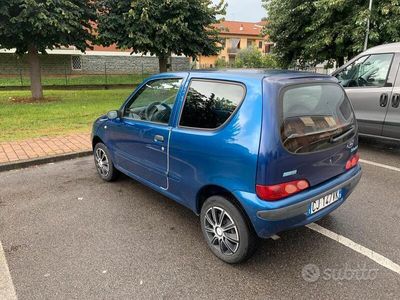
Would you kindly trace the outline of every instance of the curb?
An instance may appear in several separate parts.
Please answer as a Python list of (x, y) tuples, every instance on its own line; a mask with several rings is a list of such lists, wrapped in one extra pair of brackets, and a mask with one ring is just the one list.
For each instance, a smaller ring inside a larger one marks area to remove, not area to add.
[(8, 171), (18, 169), (27, 168), (33, 166), (56, 162), (82, 157), (92, 155), (93, 152), (88, 150), (89, 151), (84, 151), (65, 154), (53, 156), (49, 156), (38, 158), (20, 161), (12, 162), (4, 164), (0, 164), (0, 172)]

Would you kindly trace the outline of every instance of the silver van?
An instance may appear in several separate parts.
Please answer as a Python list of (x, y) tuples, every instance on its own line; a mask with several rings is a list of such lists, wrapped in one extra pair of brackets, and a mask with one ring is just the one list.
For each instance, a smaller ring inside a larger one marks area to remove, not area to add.
[(399, 70), (400, 62), (400, 43), (391, 43), (371, 48), (352, 59), (339, 69), (332, 73), (339, 81), (341, 85), (345, 88), (347, 94), (353, 105), (358, 123), (360, 135), (385, 138), (400, 141), (400, 74)]

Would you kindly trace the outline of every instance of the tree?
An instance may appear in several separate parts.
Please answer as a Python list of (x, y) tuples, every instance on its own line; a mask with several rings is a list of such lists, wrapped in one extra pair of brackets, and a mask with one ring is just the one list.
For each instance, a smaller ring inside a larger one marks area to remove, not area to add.
[(30, 74), (32, 98), (37, 99), (43, 98), (39, 53), (45, 54), (47, 49), (52, 49), (62, 46), (74, 46), (79, 50), (84, 51), (89, 47), (88, 43), (92, 38), (90, 20), (95, 20), (95, 12), (92, 0), (0, 0), (0, 48), (12, 49), (15, 48), (18, 55), (22, 55), (28, 52), (28, 59)]
[(266, 68), (271, 69), (275, 69), (279, 67), (279, 64), (277, 59), (275, 55), (270, 53), (269, 54), (265, 54), (263, 57), (263, 67)]
[(331, 62), (336, 61), (339, 65), (343, 64), (346, 57), (352, 57), (356, 53), (362, 51), (364, 41), (368, 7), (368, 0), (318, 0), (313, 2), (311, 23), (306, 29), (307, 37), (304, 51), (313, 64), (320, 63), (326, 61)]
[(282, 67), (287, 67), (295, 60), (307, 59), (309, 57), (304, 57), (303, 51), (305, 42), (306, 34), (305, 30), (311, 23), (312, 0), (285, 0), (281, 1), (275, 0), (263, 1), (268, 13), (268, 20), (264, 28), (264, 33), (268, 35), (270, 40), (275, 43), (274, 51), (276, 54)]
[(239, 51), (236, 57), (235, 62), (235, 66), (239, 68), (276, 68), (278, 65), (275, 56), (271, 54), (267, 54), (263, 55), (257, 48), (253, 47), (249, 47)]
[[(346, 58), (350, 58), (363, 49), (367, 19), (370, 15), (368, 8), (368, 0), (263, 0), (264, 5), (268, 12), (268, 22), (265, 27), (265, 33), (269, 35), (271, 40), (276, 43), (275, 52), (282, 66), (286, 67), (293, 63), (308, 64), (314, 65), (326, 61), (331, 62), (335, 61), (341, 66)], [(398, 0), (375, 0), (371, 16), (371, 28), (369, 42), (369, 46), (377, 45), (390, 42), (400, 41), (400, 9)]]
[(219, 30), (213, 25), (218, 22), (217, 16), (225, 14), (226, 5), (223, 0), (217, 5), (213, 5), (211, 0), (99, 0), (98, 5), (98, 21), (98, 43), (105, 45), (116, 44), (119, 49), (132, 49), (132, 53), (149, 53), (158, 57), (160, 72), (167, 72), (167, 61), (172, 53), (194, 57), (201, 55), (215, 55), (221, 48), (221, 41), (219, 37)]
[(218, 68), (225, 68), (229, 65), (228, 64), (224, 58), (218, 58), (215, 62), (215, 67)]
[(254, 47), (250, 47), (242, 49), (237, 53), (237, 55), (235, 61), (235, 66), (240, 68), (244, 67), (249, 68), (261, 68), (263, 65), (263, 59), (262, 54), (259, 50)]

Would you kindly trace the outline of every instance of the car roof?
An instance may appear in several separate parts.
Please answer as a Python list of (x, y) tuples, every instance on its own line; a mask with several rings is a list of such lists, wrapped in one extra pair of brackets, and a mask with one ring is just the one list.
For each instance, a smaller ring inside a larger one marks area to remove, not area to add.
[[(194, 77), (215, 78), (217, 79), (232, 78), (236, 77), (237, 79), (244, 78), (260, 80), (267, 78), (273, 80), (288, 79), (305, 78), (309, 77), (314, 78), (316, 77), (321, 78), (331, 78), (331, 76), (316, 73), (300, 71), (285, 70), (269, 69), (209, 69), (203, 70), (193, 70), (187, 71)], [(171, 72), (167, 73), (161, 73), (167, 76), (167, 74), (176, 75), (182, 74), (182, 72)]]
[(369, 49), (362, 53), (363, 55), (368, 54), (382, 53), (395, 52), (400, 52), (400, 43), (388, 43), (390, 44), (385, 44), (373, 47)]

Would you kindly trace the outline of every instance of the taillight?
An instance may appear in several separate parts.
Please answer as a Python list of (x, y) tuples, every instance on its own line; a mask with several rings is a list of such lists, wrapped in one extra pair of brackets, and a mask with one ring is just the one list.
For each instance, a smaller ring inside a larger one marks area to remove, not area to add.
[(305, 180), (297, 180), (290, 182), (267, 186), (263, 185), (256, 185), (256, 190), (257, 196), (261, 199), (268, 201), (275, 201), (292, 195), (308, 188), (310, 184)]
[(346, 170), (349, 170), (357, 165), (359, 161), (359, 157), (360, 158), (358, 153), (354, 154), (356, 155), (351, 156), (349, 160), (347, 161), (345, 166)]

